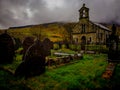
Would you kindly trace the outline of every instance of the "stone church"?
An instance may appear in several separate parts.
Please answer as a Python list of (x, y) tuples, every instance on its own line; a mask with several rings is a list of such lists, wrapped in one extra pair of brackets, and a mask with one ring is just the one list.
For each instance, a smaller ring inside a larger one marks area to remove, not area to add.
[(89, 8), (86, 7), (84, 3), (82, 7), (79, 11), (79, 21), (75, 26), (73, 29), (72, 35), (73, 39), (73, 41), (77, 44), (81, 43), (90, 44), (105, 44), (106, 42), (107, 37), (108, 37), (111, 32), (111, 30), (104, 26), (98, 23), (97, 23), (90, 21), (89, 16)]

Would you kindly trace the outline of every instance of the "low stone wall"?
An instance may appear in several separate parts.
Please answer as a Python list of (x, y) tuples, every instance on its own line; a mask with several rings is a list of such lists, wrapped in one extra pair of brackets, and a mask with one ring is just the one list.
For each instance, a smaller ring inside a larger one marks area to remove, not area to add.
[(89, 54), (95, 54), (97, 52), (93, 51), (87, 51), (84, 53)]
[(75, 54), (73, 55), (63, 56), (55, 57), (57, 58), (52, 58), (46, 57), (46, 66), (53, 66), (53, 65), (57, 67), (58, 65), (65, 64), (69, 63), (73, 61), (80, 60), (83, 58), (83, 55), (79, 54)]

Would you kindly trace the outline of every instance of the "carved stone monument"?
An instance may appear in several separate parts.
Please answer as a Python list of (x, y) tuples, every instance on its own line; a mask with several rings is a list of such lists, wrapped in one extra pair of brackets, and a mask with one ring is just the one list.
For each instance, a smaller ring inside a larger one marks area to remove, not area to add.
[(51, 47), (51, 43), (49, 39), (45, 39), (42, 43), (38, 38), (34, 43), (34, 44), (31, 45), (27, 50), (25, 54), (24, 60), (18, 67), (15, 72), (15, 76), (25, 76), (26, 78), (29, 77), (39, 75), (45, 72), (45, 57), (49, 55), (50, 54), (50, 50), (52, 46)]
[(45, 56), (47, 56), (51, 54), (51, 51), (50, 51), (53, 47), (53, 42), (52, 42), (47, 38), (45, 38), (42, 43), (42, 44), (44, 48), (45, 52), (43, 52)]
[(23, 42), (22, 44), (23, 48), (23, 55), (22, 60), (26, 59), (25, 58), (25, 54), (27, 50), (34, 42), (34, 38), (32, 37), (26, 37)]

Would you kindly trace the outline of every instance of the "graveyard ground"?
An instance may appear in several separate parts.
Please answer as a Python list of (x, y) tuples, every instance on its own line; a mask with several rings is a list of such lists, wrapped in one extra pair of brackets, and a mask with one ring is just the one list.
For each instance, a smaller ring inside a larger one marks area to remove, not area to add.
[(120, 79), (120, 64), (117, 64), (115, 71), (112, 78), (108, 80), (101, 77), (103, 72), (105, 71), (105, 67), (107, 66), (108, 62), (106, 61), (107, 57), (107, 55), (103, 54), (93, 54), (91, 55), (85, 54), (83, 59), (71, 64), (68, 64), (57, 68), (51, 69), (50, 70), (47, 66), (46, 68), (46, 72), (43, 74), (42, 75), (26, 79), (22, 78), (15, 78), (13, 75), (17, 66), (21, 63), (21, 61), (22, 55), (17, 54), (16, 57), (16, 58), (12, 64), (2, 65), (0, 65), (0, 90), (81, 90), (85, 89), (86, 90), (101, 89), (105, 88), (110, 89), (112, 89), (116, 87), (119, 87), (120, 83), (118, 82), (120, 82), (119, 77)]

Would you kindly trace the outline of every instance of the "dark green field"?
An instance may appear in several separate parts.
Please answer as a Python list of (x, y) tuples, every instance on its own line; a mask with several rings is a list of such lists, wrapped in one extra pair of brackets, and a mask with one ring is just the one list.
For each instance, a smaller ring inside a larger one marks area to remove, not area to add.
[(105, 68), (108, 63), (106, 60), (107, 60), (107, 55), (103, 54), (97, 54), (93, 55), (84, 55), (84, 58), (81, 60), (75, 61), (75, 62), (71, 64), (67, 64), (59, 67), (58, 68), (50, 69), (47, 67), (46, 68), (46, 72), (43, 74), (39, 76), (33, 77), (26, 80), (27, 79), (21, 78), (15, 78), (13, 75), (16, 68), (21, 62), (22, 55), (17, 55), (16, 59), (14, 60), (13, 64), (1, 65), (0, 72), (0, 90), (90, 90), (97, 89), (95, 90), (102, 89), (111, 89), (115, 87), (120, 85), (120, 79), (119, 81), (120, 75), (120, 63), (119, 65), (118, 63), (113, 76), (110, 80), (107, 80), (102, 78), (102, 74), (105, 70)]

